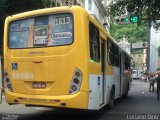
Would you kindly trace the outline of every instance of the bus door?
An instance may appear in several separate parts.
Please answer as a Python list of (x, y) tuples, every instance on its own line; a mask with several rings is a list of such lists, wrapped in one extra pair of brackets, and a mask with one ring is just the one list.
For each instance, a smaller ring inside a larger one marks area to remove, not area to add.
[(123, 76), (124, 72), (124, 56), (122, 52), (120, 54), (120, 97), (123, 93), (122, 94), (123, 84), (124, 74)]
[(0, 105), (2, 102), (2, 72), (1, 61), (1, 57), (0, 59)]
[(102, 65), (102, 68), (101, 66), (102, 70), (102, 78), (101, 91), (102, 91), (101, 94), (102, 94), (101, 97), (101, 105), (104, 104), (105, 97), (106, 85), (106, 41), (103, 41), (102, 44), (101, 54), (101, 58), (102, 62), (101, 61)]
[(124, 58), (125, 60), (124, 55), (122, 51), (120, 54), (120, 94), (123, 95), (124, 91)]

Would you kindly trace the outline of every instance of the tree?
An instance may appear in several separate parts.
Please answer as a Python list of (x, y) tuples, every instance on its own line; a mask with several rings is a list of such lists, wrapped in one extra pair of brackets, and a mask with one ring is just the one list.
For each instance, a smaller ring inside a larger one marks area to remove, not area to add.
[(135, 15), (139, 15), (141, 20), (142, 19), (149, 20), (149, 21), (154, 23), (154, 27), (158, 29), (160, 26), (160, 22), (156, 20), (159, 20), (160, 18), (160, 4), (159, 0), (113, 0), (109, 6), (107, 8), (108, 15), (110, 15), (112, 17), (118, 16), (128, 13), (126, 14)]
[(158, 56), (160, 57), (160, 46), (157, 48), (158, 52)]
[(53, 1), (53, 3), (50, 2), (50, 0), (0, 0), (0, 48), (3, 44), (3, 39), (4, 23), (5, 19), (7, 16), (23, 12), (32, 10), (44, 8), (51, 7), (55, 5)]
[[(2, 44), (3, 38), (3, 32), (4, 26), (3, 28), (4, 24), (4, 21), (6, 16), (6, 12), (5, 11), (7, 7), (6, 2), (5, 0), (0, 0), (0, 44)], [(0, 47), (0, 49), (1, 49), (1, 48)]]
[(145, 24), (142, 25), (138, 27), (136, 24), (120, 25), (112, 24), (111, 27), (111, 34), (115, 39), (116, 40), (119, 42), (120, 38), (121, 40), (124, 35), (127, 36), (127, 37), (130, 43), (131, 42), (143, 42), (147, 41), (146, 32), (147, 31), (146, 28)]
[(6, 10), (9, 15), (17, 14), (18, 13), (32, 10), (39, 9), (43, 8), (50, 7), (50, 1), (48, 0), (6, 0), (7, 8)]

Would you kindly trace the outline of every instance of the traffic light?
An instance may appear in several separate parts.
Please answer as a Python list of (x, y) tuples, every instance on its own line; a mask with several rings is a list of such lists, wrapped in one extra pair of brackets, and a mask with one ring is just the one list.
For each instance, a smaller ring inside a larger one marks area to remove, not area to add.
[(129, 24), (130, 22), (130, 18), (127, 16), (120, 16), (115, 18), (115, 23), (120, 24)]
[(124, 22), (129, 22), (129, 18), (127, 17), (120, 19)]
[(115, 23), (120, 24), (124, 24), (137, 23), (139, 22), (139, 16), (137, 15), (134, 15), (130, 16), (121, 16), (115, 17)]

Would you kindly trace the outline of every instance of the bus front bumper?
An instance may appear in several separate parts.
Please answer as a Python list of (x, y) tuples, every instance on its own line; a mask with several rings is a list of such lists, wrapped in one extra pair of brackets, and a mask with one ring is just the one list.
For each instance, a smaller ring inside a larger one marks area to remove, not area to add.
[(78, 93), (70, 95), (51, 96), (41, 95), (30, 95), (17, 93), (11, 92), (6, 89), (5, 92), (6, 102), (9, 104), (22, 104), (31, 105), (42, 106), (59, 107), (67, 108), (80, 109), (88, 109), (88, 96), (87, 92), (83, 91), (79, 91)]

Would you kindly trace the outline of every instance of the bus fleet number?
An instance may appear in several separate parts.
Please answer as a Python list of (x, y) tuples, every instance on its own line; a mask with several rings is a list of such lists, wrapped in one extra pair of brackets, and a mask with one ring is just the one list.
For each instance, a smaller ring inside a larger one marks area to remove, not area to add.
[(71, 20), (70, 22), (70, 17), (66, 16), (68, 17), (59, 17), (55, 19), (55, 25), (61, 25), (70, 24)]
[(12, 79), (33, 79), (33, 74), (31, 73), (12, 73)]

